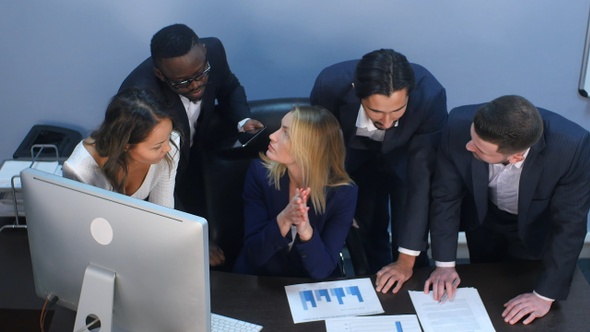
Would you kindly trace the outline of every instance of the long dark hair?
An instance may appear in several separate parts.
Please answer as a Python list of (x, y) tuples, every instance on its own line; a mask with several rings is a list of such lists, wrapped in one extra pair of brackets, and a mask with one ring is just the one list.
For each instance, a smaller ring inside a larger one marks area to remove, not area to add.
[[(173, 130), (178, 131), (172, 117), (163, 111), (163, 107), (156, 96), (151, 91), (132, 88), (120, 91), (111, 100), (107, 108), (104, 120), (98, 129), (92, 132), (90, 136), (90, 144), (94, 144), (95, 149), (99, 156), (108, 158), (102, 167), (102, 171), (113, 187), (114, 191), (124, 194), (124, 189), (127, 182), (128, 172), (128, 154), (125, 147), (143, 142), (158, 123), (165, 119), (169, 119), (172, 123)], [(170, 166), (172, 163), (172, 157), (168, 154), (165, 158)], [(178, 148), (171, 138), (171, 144)], [(119, 175), (122, 171), (123, 176), (119, 179)]]

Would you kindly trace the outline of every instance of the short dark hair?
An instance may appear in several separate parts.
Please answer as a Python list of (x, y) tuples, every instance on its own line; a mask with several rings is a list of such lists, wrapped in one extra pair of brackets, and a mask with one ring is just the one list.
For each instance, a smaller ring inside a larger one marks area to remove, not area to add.
[(380, 49), (364, 55), (357, 65), (354, 81), (354, 85), (357, 97), (363, 99), (375, 94), (379, 94), (387, 96), (391, 95), (393, 92), (407, 89), (408, 94), (413, 90), (415, 83), (414, 72), (405, 56), (391, 49)]
[(532, 103), (523, 97), (515, 95), (507, 95), (495, 99), (479, 108), (475, 115), (473, 123), (475, 132), (484, 141), (498, 145), (497, 152), (510, 154), (524, 151), (536, 143), (541, 137), (543, 133), (543, 122), (538, 110)]
[(189, 27), (183, 24), (174, 24), (169, 26), (165, 27), (160, 30), (152, 37), (150, 47), (151, 55), (154, 66), (158, 67), (159, 62), (163, 59), (176, 57), (185, 55), (191, 50), (194, 45), (200, 44), (200, 40), (196, 33)]

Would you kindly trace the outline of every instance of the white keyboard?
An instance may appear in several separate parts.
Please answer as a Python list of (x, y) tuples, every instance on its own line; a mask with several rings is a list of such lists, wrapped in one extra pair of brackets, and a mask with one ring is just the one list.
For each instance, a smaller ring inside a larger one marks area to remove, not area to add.
[(248, 322), (212, 313), (211, 316), (211, 331), (214, 332), (257, 332), (262, 330), (263, 326), (258, 325)]

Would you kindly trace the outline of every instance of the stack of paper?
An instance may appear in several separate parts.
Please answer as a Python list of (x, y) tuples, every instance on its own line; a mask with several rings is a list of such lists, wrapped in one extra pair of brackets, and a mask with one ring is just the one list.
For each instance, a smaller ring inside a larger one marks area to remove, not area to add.
[(21, 189), (20, 173), (22, 170), (30, 167), (53, 174), (61, 175), (62, 171), (61, 166), (58, 161), (40, 161), (33, 164), (32, 161), (20, 160), (5, 160), (0, 168), (0, 216), (4, 217), (17, 215), (24, 216), (24, 210)]
[(461, 332), (465, 331), (482, 332), (486, 332), (495, 331), (488, 314), (478, 293), (475, 288), (458, 288), (452, 301), (448, 300), (442, 303), (434, 301), (432, 290), (428, 295), (421, 291), (410, 291), (409, 294), (421, 324), (425, 332), (435, 332), (444, 331)]
[[(0, 169), (0, 189), (12, 188), (12, 178), (15, 176), (19, 176), (22, 170), (30, 167), (33, 168), (50, 173), (57, 174), (61, 174), (61, 167), (58, 161), (39, 161), (31, 165), (31, 161), (7, 160), (2, 165)], [(20, 178), (15, 178), (15, 188), (21, 188)]]

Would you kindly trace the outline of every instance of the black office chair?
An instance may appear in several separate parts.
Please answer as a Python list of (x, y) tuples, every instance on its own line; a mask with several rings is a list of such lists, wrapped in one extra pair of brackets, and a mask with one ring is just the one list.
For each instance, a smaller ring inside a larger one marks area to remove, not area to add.
[[(353, 218), (353, 223), (350, 229), (345, 242), (346, 248), (349, 254), (352, 266), (354, 270), (354, 275), (357, 276), (369, 275), (370, 273), (368, 261), (361, 239), (359, 232), (359, 226), (357, 222)], [(351, 276), (351, 274), (347, 274), (345, 270), (343, 270), (343, 276)]]

